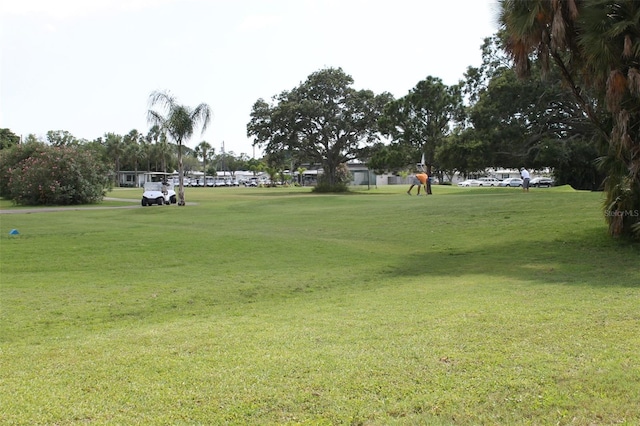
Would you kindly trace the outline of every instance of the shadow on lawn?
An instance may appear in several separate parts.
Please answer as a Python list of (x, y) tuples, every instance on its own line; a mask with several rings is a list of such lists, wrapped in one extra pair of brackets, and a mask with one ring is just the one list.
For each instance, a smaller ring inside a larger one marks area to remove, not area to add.
[(565, 236), (559, 235), (552, 240), (544, 241), (523, 241), (516, 239), (503, 243), (491, 243), (478, 247), (435, 247), (405, 258), (402, 262), (391, 269), (388, 273), (397, 276), (439, 276), (460, 277), (466, 275), (489, 275), (497, 277), (542, 283), (561, 283), (581, 285), (630, 287), (640, 287), (640, 245), (612, 239), (600, 228), (584, 230), (583, 235)]

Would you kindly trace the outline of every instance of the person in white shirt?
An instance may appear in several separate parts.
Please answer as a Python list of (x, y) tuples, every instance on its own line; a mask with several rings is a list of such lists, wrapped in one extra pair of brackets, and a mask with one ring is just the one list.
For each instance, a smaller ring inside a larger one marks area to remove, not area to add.
[(523, 191), (527, 192), (529, 191), (530, 175), (527, 169), (521, 167), (520, 172), (521, 176), (523, 180)]

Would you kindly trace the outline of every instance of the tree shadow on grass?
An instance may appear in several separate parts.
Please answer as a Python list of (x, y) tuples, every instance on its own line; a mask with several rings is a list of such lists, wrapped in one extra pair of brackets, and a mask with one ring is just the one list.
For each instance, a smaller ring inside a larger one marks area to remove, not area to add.
[(529, 241), (514, 240), (500, 243), (490, 243), (477, 247), (433, 247), (406, 257), (403, 261), (386, 272), (394, 276), (457, 277), (468, 275), (488, 275), (500, 278), (551, 284), (558, 283), (574, 285), (587, 285), (599, 287), (640, 287), (640, 245), (612, 239), (601, 228), (585, 229), (580, 235), (563, 236), (559, 235), (551, 240)]

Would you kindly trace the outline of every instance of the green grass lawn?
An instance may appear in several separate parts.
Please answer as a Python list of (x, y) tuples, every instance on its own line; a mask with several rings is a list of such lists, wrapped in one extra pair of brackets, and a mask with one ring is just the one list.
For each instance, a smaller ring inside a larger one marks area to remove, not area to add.
[[(0, 396), (0, 424), (249, 424), (478, 425), (509, 424), (634, 425), (640, 423), (640, 246), (609, 239), (601, 212), (602, 194), (564, 188), (532, 189), (528, 195), (517, 189), (434, 187), (434, 197), (408, 197), (402, 185), (338, 195), (314, 195), (306, 188), (186, 188), (187, 207), (155, 206), (126, 209), (92, 209), (0, 215)], [(107, 196), (139, 203), (141, 190), (118, 189)], [(102, 206), (123, 206), (125, 201), (107, 201)], [(19, 209), (2, 200), (1, 209)], [(21, 235), (9, 236), (10, 229), (18, 229)]]

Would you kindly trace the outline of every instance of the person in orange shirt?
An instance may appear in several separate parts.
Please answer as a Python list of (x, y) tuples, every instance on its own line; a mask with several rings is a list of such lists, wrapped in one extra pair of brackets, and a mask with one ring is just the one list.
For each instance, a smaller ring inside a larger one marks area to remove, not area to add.
[(427, 188), (426, 184), (428, 179), (428, 175), (424, 172), (420, 172), (412, 176), (412, 180), (411, 185), (408, 191), (407, 192), (408, 195), (411, 195), (411, 190), (412, 190), (414, 186), (418, 186), (417, 193), (418, 197), (420, 195), (420, 191), (422, 186), (424, 186), (425, 192), (425, 196), (427, 193)]

